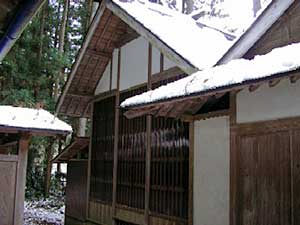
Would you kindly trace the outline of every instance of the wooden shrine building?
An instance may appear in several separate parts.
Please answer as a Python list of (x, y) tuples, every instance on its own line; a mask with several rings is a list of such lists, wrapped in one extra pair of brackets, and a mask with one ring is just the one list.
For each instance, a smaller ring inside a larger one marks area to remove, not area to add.
[[(236, 37), (199, 24), (190, 18), (147, 1), (129, 1), (107, 0), (102, 1), (88, 32), (58, 103), (56, 112), (73, 117), (89, 117), (92, 123), (87, 166), (81, 173), (87, 185), (85, 217), (79, 219), (71, 213), (66, 216), (66, 224), (109, 224), (129, 225), (133, 224), (188, 225), (225, 225), (274, 224), (299, 225), (299, 200), (298, 141), (300, 108), (297, 102), (300, 98), (298, 77), (299, 69), (296, 52), (300, 44), (288, 45), (300, 42), (300, 2), (291, 0), (273, 1), (241, 37)], [(76, 176), (72, 176), (69, 189), (84, 188), (72, 185)], [(77, 207), (76, 202), (68, 203), (71, 211)], [(242, 57), (250, 60), (230, 61)]]
[(24, 209), (24, 201), (26, 178), (27, 158), (30, 140), (30, 137), (36, 135), (50, 136), (57, 135), (66, 135), (72, 132), (72, 128), (68, 125), (43, 109), (32, 109), (8, 106), (0, 106), (0, 177), (0, 200), (1, 204), (0, 209), (0, 221), (1, 225), (24, 225), (23, 217)]

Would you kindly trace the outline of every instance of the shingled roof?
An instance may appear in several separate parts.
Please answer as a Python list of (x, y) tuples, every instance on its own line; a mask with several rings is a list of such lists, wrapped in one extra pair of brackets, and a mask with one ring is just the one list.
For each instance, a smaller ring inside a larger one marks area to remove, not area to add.
[[(108, 0), (102, 2), (91, 25), (82, 47), (73, 66), (72, 70), (61, 97), (57, 106), (57, 112), (63, 114), (76, 117), (87, 117), (91, 114), (88, 106), (94, 96), (94, 92), (101, 77), (112, 56), (113, 50), (142, 35), (146, 39), (185, 72), (190, 73), (214, 65), (227, 51), (233, 43), (234, 36), (228, 35), (214, 29), (204, 26), (199, 26), (196, 21), (190, 17), (157, 4), (135, 0), (131, 1)], [(199, 52), (206, 52), (200, 58)], [(214, 48), (214, 52), (209, 50)]]
[(248, 30), (240, 37), (235, 39), (231, 36), (205, 26), (200, 26), (192, 18), (159, 5), (147, 1), (129, 0), (106, 0), (101, 3), (88, 32), (82, 47), (73, 66), (70, 74), (56, 108), (57, 113), (63, 114), (75, 117), (88, 117), (91, 115), (90, 104), (93, 100), (96, 87), (112, 57), (113, 50), (124, 45), (139, 36), (143, 37), (159, 50), (185, 72), (191, 74), (197, 71), (219, 64), (228, 62), (232, 59), (242, 57), (253, 45), (272, 25), (285, 11), (295, 0), (275, 1), (270, 4)]

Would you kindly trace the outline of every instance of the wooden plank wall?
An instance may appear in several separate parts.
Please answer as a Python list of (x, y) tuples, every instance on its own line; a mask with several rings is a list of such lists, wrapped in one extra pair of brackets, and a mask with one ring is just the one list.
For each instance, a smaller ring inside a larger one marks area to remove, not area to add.
[(264, 122), (259, 122), (243, 124), (237, 124), (232, 128), (235, 133), (235, 158), (234, 165), (236, 177), (233, 189), (235, 193), (231, 196), (232, 225), (238, 224), (242, 225), (255, 224), (276, 224), (297, 225), (300, 221), (299, 213), (300, 213), (299, 203), (300, 191), (300, 118), (290, 118)]
[(16, 161), (12, 161), (10, 156), (4, 155), (0, 155), (0, 172), (1, 170), (0, 177), (0, 202), (3, 204), (0, 204), (0, 221), (2, 225), (10, 225), (14, 224), (14, 220), (15, 194), (15, 190), (16, 180), (11, 178), (15, 178), (17, 174), (17, 168), (18, 160), (16, 157)]
[(65, 215), (83, 221), (85, 221), (87, 216), (86, 213), (86, 206), (87, 178), (87, 160), (83, 160), (85, 161), (70, 161), (68, 164), (67, 182), (66, 195), (66, 210)]
[(284, 14), (260, 39), (248, 52), (243, 58), (252, 58), (256, 55), (260, 55), (265, 54), (271, 51), (272, 49), (283, 46), (300, 41), (300, 2), (296, 0), (293, 4)]

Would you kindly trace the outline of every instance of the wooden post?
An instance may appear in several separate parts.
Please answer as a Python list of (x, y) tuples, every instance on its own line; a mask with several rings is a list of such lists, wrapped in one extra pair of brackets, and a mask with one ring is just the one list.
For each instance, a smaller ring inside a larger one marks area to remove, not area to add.
[(90, 183), (91, 169), (92, 151), (92, 144), (93, 132), (93, 128), (94, 124), (93, 123), (94, 107), (94, 103), (92, 103), (91, 108), (92, 115), (91, 118), (91, 128), (89, 144), (88, 156), (88, 160), (87, 183), (87, 191), (86, 202), (87, 200), (86, 207), (86, 219), (89, 218), (89, 207), (90, 189)]
[(160, 54), (160, 72), (163, 72), (164, 70), (164, 56), (161, 52)]
[(114, 144), (113, 163), (113, 193), (112, 206), (113, 214), (112, 212), (113, 218), (113, 225), (117, 224), (114, 218), (116, 213), (116, 208), (117, 192), (116, 194), (117, 188), (117, 179), (118, 159), (118, 146), (119, 126), (119, 114), (120, 94), (120, 82), (121, 62), (121, 48), (119, 48), (118, 55), (118, 62), (117, 79), (117, 83), (116, 87), (117, 91), (116, 90), (115, 105), (115, 121), (114, 140)]
[(110, 81), (109, 90), (111, 91), (112, 90), (112, 86), (113, 72), (113, 52), (111, 56), (110, 67)]
[(229, 211), (230, 225), (235, 225), (236, 223), (236, 181), (237, 177), (236, 171), (237, 173), (236, 164), (236, 136), (233, 128), (236, 124), (236, 93), (231, 91), (230, 96), (230, 209)]
[(188, 198), (188, 225), (193, 225), (193, 211), (194, 206), (193, 195), (193, 189), (194, 171), (194, 121), (191, 121), (189, 124), (189, 179)]
[[(62, 138), (63, 137), (59, 136), (58, 141), (58, 154), (60, 154), (62, 150)], [(60, 174), (61, 174), (61, 165), (58, 161), (57, 166), (57, 173)]]
[[(150, 200), (150, 189), (151, 163), (151, 138), (152, 140), (151, 133), (151, 125), (152, 119), (151, 115), (147, 115), (146, 121), (146, 125), (147, 139), (146, 148), (145, 177), (145, 210), (144, 214), (145, 218), (144, 224), (147, 225), (149, 224), (149, 212), (150, 204), (149, 206)], [(151, 87), (152, 81), (151, 83), (152, 67), (152, 46), (149, 42), (148, 51), (148, 78), (147, 89), (151, 91)]]
[(24, 223), (24, 205), (25, 193), (26, 177), (27, 161), (28, 155), (29, 141), (30, 135), (27, 133), (22, 133), (19, 142), (19, 149), (18, 156), (19, 158), (17, 170), (16, 187), (15, 203), (14, 218), (14, 225), (23, 225)]

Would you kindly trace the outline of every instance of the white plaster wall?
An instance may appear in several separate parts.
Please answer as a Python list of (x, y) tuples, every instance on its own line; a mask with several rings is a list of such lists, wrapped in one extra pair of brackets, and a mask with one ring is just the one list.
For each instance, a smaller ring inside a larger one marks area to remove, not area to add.
[(176, 65), (173, 61), (169, 60), (165, 55), (164, 60), (164, 70), (166, 70), (170, 68), (177, 66)]
[(160, 51), (153, 46), (152, 49), (152, 74), (156, 74), (160, 72)]
[[(121, 67), (120, 86), (120, 90), (125, 90), (140, 84), (147, 82), (148, 70), (148, 43), (143, 37), (139, 37), (123, 46), (121, 50)], [(109, 90), (110, 68), (110, 63), (106, 69), (95, 91), (95, 94), (99, 94), (105, 92)], [(152, 75), (156, 74), (160, 72), (160, 51), (154, 47), (152, 49)], [(118, 50), (115, 50), (113, 54), (113, 66), (112, 85), (112, 89), (116, 88), (117, 77), (118, 59)], [(172, 67), (177, 65), (168, 59), (169, 58), (164, 57), (164, 71)]]
[(194, 161), (194, 225), (229, 225), (229, 174), (230, 170), (229, 166), (230, 150), (230, 141), (229, 131), (230, 133), (229, 117), (219, 117), (195, 122), (195, 138)]
[[(110, 81), (110, 73), (111, 65), (110, 67), (111, 62), (112, 61), (110, 61), (105, 70), (102, 77), (99, 81), (95, 91), (95, 95), (108, 91), (109, 91)], [(118, 50), (115, 50), (113, 53), (113, 64), (112, 83), (112, 89), (115, 89), (116, 87), (117, 68), (118, 58)]]
[(102, 77), (99, 82), (95, 91), (95, 95), (99, 94), (100, 93), (105, 92), (109, 90), (110, 82), (110, 63), (109, 63), (104, 72)]
[(267, 84), (263, 85), (253, 92), (250, 92), (246, 89), (238, 93), (237, 98), (237, 122), (239, 123), (269, 120), (283, 118), (294, 117), (300, 115), (300, 82), (294, 83), (296, 84), (291, 84), (288, 79), (283, 79), (277, 86), (270, 88)]
[(148, 43), (144, 38), (140, 37), (122, 47), (121, 52), (121, 67), (120, 86), (120, 90), (124, 90), (139, 84), (147, 82), (148, 60)]

